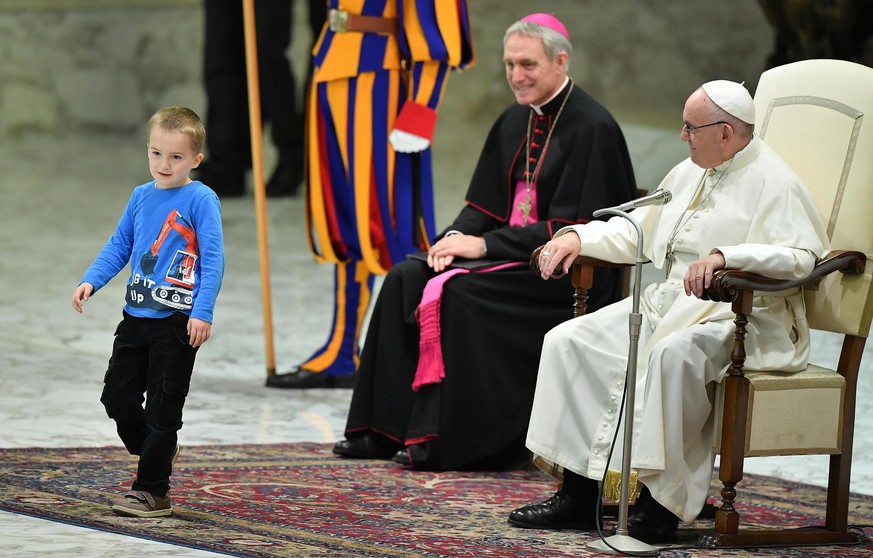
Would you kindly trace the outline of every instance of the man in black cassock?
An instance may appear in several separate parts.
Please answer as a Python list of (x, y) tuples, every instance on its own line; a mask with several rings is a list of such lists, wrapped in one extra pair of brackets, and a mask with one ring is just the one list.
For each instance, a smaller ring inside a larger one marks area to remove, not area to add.
[[(526, 465), (528, 454), (524, 444), (533, 398), (543, 337), (553, 326), (572, 318), (572, 287), (568, 279), (544, 282), (530, 272), (527, 262), (533, 250), (548, 241), (559, 227), (590, 221), (595, 210), (624, 203), (637, 193), (624, 135), (608, 111), (566, 77), (572, 48), (566, 28), (553, 15), (533, 14), (510, 26), (504, 38), (504, 57), (507, 79), (517, 101), (497, 119), (486, 139), (460, 214), (430, 248), (425, 261), (413, 259), (394, 265), (385, 278), (372, 315), (362, 353), (344, 439), (332, 451), (345, 457), (389, 459), (427, 470), (504, 469)], [(622, 286), (616, 270), (598, 270), (589, 300), (589, 312), (620, 299)], [(455, 270), (464, 262), (483, 259), (516, 263), (464, 272)]]

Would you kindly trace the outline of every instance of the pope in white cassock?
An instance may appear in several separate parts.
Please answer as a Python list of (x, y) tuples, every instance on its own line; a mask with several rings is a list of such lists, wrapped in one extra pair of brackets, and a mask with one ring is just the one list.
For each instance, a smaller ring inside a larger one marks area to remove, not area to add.
[[(787, 279), (804, 277), (830, 248), (826, 233), (809, 193), (799, 177), (753, 133), (755, 111), (752, 97), (741, 84), (720, 80), (703, 84), (685, 103), (680, 139), (688, 143), (690, 157), (673, 168), (658, 187), (671, 191), (673, 199), (665, 205), (638, 208), (632, 213), (643, 229), (644, 256), (665, 272), (665, 281), (649, 285), (641, 297), (642, 326), (640, 331), (631, 472), (644, 486), (628, 520), (628, 535), (644, 542), (661, 542), (675, 537), (679, 521), (692, 522), (705, 504), (713, 467), (713, 397), (715, 383), (721, 381), (729, 367), (734, 327), (730, 305), (700, 299), (715, 270), (730, 267)], [(515, 509), (508, 518), (511, 525), (533, 528), (595, 528), (597, 481), (620, 476), (623, 433), (617, 434), (618, 446), (611, 449), (620, 410), (628, 357), (628, 319), (633, 300), (627, 299), (559, 325), (545, 336), (526, 445), (537, 456), (563, 470), (564, 483), (560, 490), (545, 502)], [(748, 325), (746, 369), (803, 369), (810, 349), (802, 294), (796, 290), (756, 297)], [(560, 229), (541, 251), (540, 269), (546, 279), (561, 265), (566, 273), (578, 254), (614, 262), (635, 263), (637, 231), (626, 218), (615, 217)]]

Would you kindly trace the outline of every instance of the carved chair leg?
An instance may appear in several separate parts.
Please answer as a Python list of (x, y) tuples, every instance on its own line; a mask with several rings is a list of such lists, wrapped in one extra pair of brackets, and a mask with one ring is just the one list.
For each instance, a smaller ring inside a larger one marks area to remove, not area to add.
[(734, 304), (733, 309), (735, 313), (735, 337), (731, 357), (731, 370), (723, 382), (724, 401), (722, 431), (721, 454), (719, 477), (724, 485), (721, 491), (722, 505), (716, 513), (716, 532), (720, 534), (738, 534), (740, 517), (734, 506), (737, 496), (736, 485), (743, 479), (743, 464), (746, 440), (746, 427), (748, 412), (749, 382), (742, 372), (746, 356), (744, 342), (746, 335), (747, 313), (751, 311), (751, 292), (748, 297), (740, 294)]

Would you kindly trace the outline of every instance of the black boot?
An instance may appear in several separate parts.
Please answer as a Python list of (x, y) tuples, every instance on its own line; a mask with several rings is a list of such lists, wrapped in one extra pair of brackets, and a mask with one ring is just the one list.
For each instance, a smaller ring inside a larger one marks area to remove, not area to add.
[(679, 518), (655, 500), (647, 488), (643, 487), (628, 517), (628, 535), (640, 541), (651, 544), (675, 540), (678, 529)]
[(525, 506), (512, 511), (507, 522), (515, 527), (545, 529), (565, 529), (596, 530), (599, 520), (597, 513), (597, 501), (599, 494), (597, 483), (565, 469), (563, 486), (549, 499), (539, 504)]

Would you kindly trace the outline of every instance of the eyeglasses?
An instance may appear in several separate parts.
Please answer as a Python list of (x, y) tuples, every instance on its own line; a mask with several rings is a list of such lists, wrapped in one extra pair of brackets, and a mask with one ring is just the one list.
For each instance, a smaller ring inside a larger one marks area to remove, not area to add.
[(727, 121), (718, 121), (713, 123), (697, 126), (693, 126), (687, 123), (682, 126), (682, 131), (689, 135), (693, 133), (699, 129), (717, 125), (720, 124), (727, 124)]

